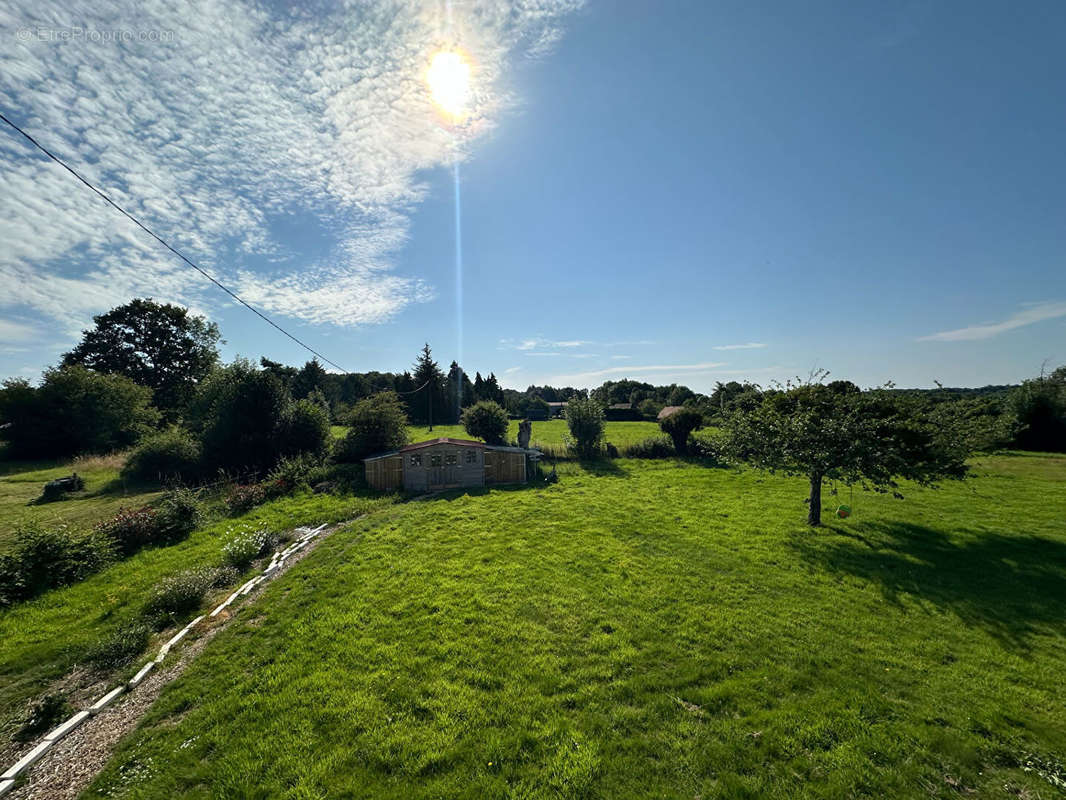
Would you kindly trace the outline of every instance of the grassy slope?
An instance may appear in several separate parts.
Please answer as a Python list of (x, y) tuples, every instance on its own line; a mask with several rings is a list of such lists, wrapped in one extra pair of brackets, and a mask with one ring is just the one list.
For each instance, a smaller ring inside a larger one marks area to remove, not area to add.
[[(47, 462), (0, 462), (0, 551), (6, 547), (14, 530), (21, 523), (32, 519), (48, 523), (61, 522), (86, 529), (111, 516), (124, 506), (140, 506), (157, 499), (160, 492), (149, 489), (126, 489), (118, 477), (122, 456), (83, 458), (67, 463)], [(39, 505), (28, 505), (39, 496), (45, 483), (56, 478), (68, 476), (75, 471), (86, 480), (85, 490), (60, 501)]]
[(228, 539), (229, 526), (244, 522), (259, 523), (278, 531), (302, 524), (344, 520), (391, 502), (391, 498), (369, 499), (349, 496), (313, 495), (308, 493), (274, 501), (237, 518), (220, 521), (193, 533), (187, 540), (171, 546), (146, 549), (79, 583), (53, 591), (0, 612), (0, 731), (9, 736), (25, 702), (45, 689), (49, 682), (67, 673), (80, 660), (89, 647), (138, 615), (153, 586), (163, 577), (183, 570), (221, 564), (221, 547)]
[(255, 612), (237, 620), (157, 702), (139, 731), (130, 736), (87, 796), (157, 797), (596, 798), (792, 796), (953, 797), (972, 788), (982, 797), (1052, 797), (1054, 790), (1040, 775), (1017, 767), (1031, 753), (1053, 762), (1066, 760), (1066, 708), (1060, 682), (1066, 665), (1066, 535), (1061, 524), (1066, 458), (1008, 457), (984, 458), (976, 480), (937, 491), (910, 489), (906, 501), (857, 493), (853, 518), (814, 532), (804, 528), (803, 482), (667, 462), (622, 461), (601, 474), (563, 464), (559, 485), (435, 499), (391, 508), (331, 537), (280, 582), (269, 587)]

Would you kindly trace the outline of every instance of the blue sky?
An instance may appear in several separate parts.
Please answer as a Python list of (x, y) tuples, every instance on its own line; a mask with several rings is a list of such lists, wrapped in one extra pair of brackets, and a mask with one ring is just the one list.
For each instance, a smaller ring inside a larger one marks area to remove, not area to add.
[[(716, 380), (749, 379), (762, 383), (822, 368), (865, 385), (976, 385), (1016, 381), (1066, 360), (1066, 76), (1062, 61), (1066, 8), (1062, 3), (711, 3), (555, 1), (513, 4), (487, 1), (445, 5), (410, 1), (296, 12), (237, 3), (99, 3), (69, 11), (16, 3), (0, 11), (0, 27), (9, 42), (0, 56), (0, 107), (186, 252), (333, 360), (354, 371), (406, 369), (425, 340), (445, 366), (453, 357), (518, 389), (535, 382), (589, 386), (622, 376), (709, 390)], [(307, 355), (159, 249), (6, 132), (1, 138), (0, 281), (0, 375), (35, 375), (67, 348), (93, 314), (137, 294), (183, 302), (220, 322), (226, 353), (301, 363)], [(423, 73), (434, 52), (458, 45), (471, 61), (474, 100), (463, 126), (446, 125), (428, 98)], [(462, 285), (457, 287), (455, 158), (460, 160)], [(130, 31), (124, 42), (61, 33), (71, 28)]]

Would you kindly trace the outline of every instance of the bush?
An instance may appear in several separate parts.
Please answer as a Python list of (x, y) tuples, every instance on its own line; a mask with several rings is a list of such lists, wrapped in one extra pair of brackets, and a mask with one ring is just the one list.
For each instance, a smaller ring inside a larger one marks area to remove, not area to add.
[(566, 412), (566, 419), (570, 433), (574, 440), (574, 448), (581, 458), (590, 458), (599, 454), (604, 434), (605, 422), (603, 407), (593, 399), (575, 396), (568, 401)]
[(102, 669), (113, 669), (125, 666), (131, 662), (145, 650), (151, 637), (151, 628), (143, 622), (136, 621), (121, 627), (89, 649), (87, 656), (89, 662)]
[(216, 589), (231, 586), (235, 583), (240, 576), (240, 572), (233, 567), (228, 565), (224, 565), (215, 569), (211, 588)]
[(128, 480), (163, 482), (167, 481), (194, 482), (201, 477), (201, 455), (200, 446), (189, 432), (181, 428), (173, 428), (150, 436), (142, 440), (130, 456), (122, 470), (122, 477)]
[(223, 547), (223, 559), (226, 564), (241, 572), (245, 571), (255, 560), (270, 551), (278, 542), (278, 536), (265, 529), (244, 529), (237, 532)]
[(204, 463), (209, 469), (266, 471), (272, 467), (283, 453), (285, 422), (289, 418), (292, 405), (288, 391), (275, 374), (257, 369), (249, 362), (238, 360), (228, 366), (218, 369), (203, 381), (189, 410), (189, 425), (200, 440)]
[(203, 523), (204, 516), (202, 506), (193, 490), (185, 488), (179, 488), (168, 491), (156, 507), (158, 534), (159, 541), (172, 543), (183, 539)]
[(329, 416), (325, 407), (309, 398), (296, 401), (283, 422), (282, 439), (283, 437), (282, 451), (290, 456), (304, 454), (320, 458), (326, 456), (332, 441)]
[(349, 418), (349, 430), (345, 438), (337, 446), (336, 457), (339, 461), (356, 462), (375, 454), (401, 448), (409, 442), (407, 417), (396, 392), (386, 391), (359, 401), (353, 408)]
[(133, 509), (122, 508), (110, 519), (98, 524), (95, 529), (99, 533), (112, 539), (123, 554), (128, 555), (145, 546), (156, 542), (158, 538), (158, 516), (156, 510), (149, 506)]
[(326, 479), (328, 471), (320, 459), (307, 454), (283, 458), (268, 476), (267, 483), (280, 493), (290, 492), (300, 488), (304, 488)]
[(627, 458), (660, 459), (674, 457), (675, 449), (671, 440), (667, 436), (649, 437), (641, 442), (625, 446), (622, 451), (622, 455)]
[(204, 568), (182, 572), (165, 579), (154, 589), (145, 606), (144, 613), (155, 622), (157, 627), (162, 627), (198, 609), (202, 603), (209, 589), (213, 587), (218, 575), (217, 569)]
[(23, 742), (31, 741), (48, 731), (66, 718), (72, 709), (65, 695), (58, 693), (48, 693), (31, 708), (29, 716), (23, 724), (14, 734), (12, 738), (16, 741)]
[(8, 443), (9, 456), (17, 458), (42, 458), (67, 456), (82, 453), (104, 453), (129, 447), (158, 424), (159, 414), (150, 404), (152, 391), (120, 375), (97, 373), (79, 366), (46, 370), (38, 389), (21, 380), (6, 381), (0, 391), (0, 423), (10, 423), (0, 434)]
[(491, 445), (504, 445), (508, 428), (508, 418), (505, 409), (494, 401), (481, 401), (465, 409), (461, 416), (461, 421), (467, 433), (473, 437), (481, 439)]
[(1015, 445), (1021, 449), (1050, 452), (1066, 452), (1066, 369), (1060, 368), (1050, 376), (1026, 381), (1019, 387), (1013, 390), (1009, 398), (1009, 405), (1016, 422)]
[(677, 454), (684, 455), (688, 452), (688, 441), (691, 434), (703, 426), (704, 422), (702, 414), (696, 408), (682, 407), (660, 421), (660, 428), (671, 437)]
[(257, 484), (238, 485), (231, 488), (224, 498), (224, 502), (230, 515), (234, 516), (242, 514), (268, 500), (267, 484), (261, 483)]
[(9, 552), (0, 557), (0, 605), (6, 605), (79, 580), (99, 570), (114, 559), (114, 545), (109, 538), (96, 533), (86, 534), (72, 532), (67, 526), (44, 527), (40, 522), (31, 522), (16, 529), (13, 544)]

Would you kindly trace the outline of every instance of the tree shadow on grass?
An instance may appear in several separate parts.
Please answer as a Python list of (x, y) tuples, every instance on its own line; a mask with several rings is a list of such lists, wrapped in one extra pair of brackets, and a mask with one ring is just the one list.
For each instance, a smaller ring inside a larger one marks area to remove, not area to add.
[(868, 522), (849, 527), (827, 526), (828, 535), (806, 535), (794, 537), (790, 543), (804, 559), (835, 572), (853, 575), (877, 584), (888, 601), (899, 605), (907, 594), (952, 612), (967, 625), (984, 629), (1008, 646), (1025, 650), (1032, 635), (1049, 629), (1066, 634), (1066, 543), (1042, 537), (961, 530), (952, 538), (942, 531), (923, 526), (899, 522)]

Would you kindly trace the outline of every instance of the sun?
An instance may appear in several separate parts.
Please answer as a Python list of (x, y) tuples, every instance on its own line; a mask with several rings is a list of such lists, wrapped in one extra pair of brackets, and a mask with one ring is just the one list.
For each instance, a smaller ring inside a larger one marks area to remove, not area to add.
[(441, 51), (434, 55), (426, 74), (426, 81), (433, 101), (441, 111), (456, 120), (460, 119), (465, 115), (470, 99), (471, 87), (470, 82), (471, 66), (458, 51)]

